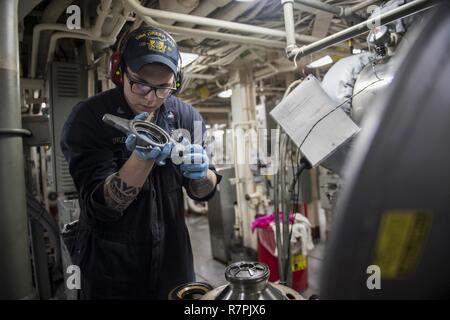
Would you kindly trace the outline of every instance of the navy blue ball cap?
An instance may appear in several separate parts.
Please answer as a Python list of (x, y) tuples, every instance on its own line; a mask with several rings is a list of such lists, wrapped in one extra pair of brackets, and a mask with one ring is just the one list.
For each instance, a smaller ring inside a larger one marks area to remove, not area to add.
[(134, 72), (138, 72), (141, 67), (145, 64), (154, 63), (159, 63), (165, 65), (171, 69), (176, 76), (178, 70), (179, 54), (176, 42), (174, 40), (166, 31), (156, 28), (150, 28), (146, 27), (133, 31), (127, 41), (123, 54), (123, 58), (126, 64)]

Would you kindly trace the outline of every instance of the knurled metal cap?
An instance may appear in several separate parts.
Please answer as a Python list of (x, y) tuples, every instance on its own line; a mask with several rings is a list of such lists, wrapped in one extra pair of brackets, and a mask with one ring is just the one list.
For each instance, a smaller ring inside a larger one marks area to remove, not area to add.
[(242, 262), (237, 262), (230, 265), (226, 268), (225, 275), (226, 280), (232, 283), (256, 283), (267, 280), (269, 277), (269, 270), (268, 266), (262, 263), (258, 262), (254, 262), (240, 261)]

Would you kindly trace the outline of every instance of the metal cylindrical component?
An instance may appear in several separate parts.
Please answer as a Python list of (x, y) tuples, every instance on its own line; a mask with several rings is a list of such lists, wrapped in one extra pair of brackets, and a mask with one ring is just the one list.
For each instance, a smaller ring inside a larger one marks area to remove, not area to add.
[[(33, 297), (33, 290), (27, 219), (23, 152), (22, 131), (15, 134), (0, 134), (0, 244), (0, 299), (24, 299)], [(0, 21), (0, 41), (3, 45), (0, 49), (0, 82), (4, 84), (4, 89), (0, 91), (0, 129), (21, 129), (19, 83), (18, 19), (18, 0), (0, 1), (0, 12), (3, 17)]]
[(242, 261), (231, 264), (225, 269), (225, 276), (229, 284), (217, 288), (206, 293), (201, 299), (204, 300), (301, 300), (304, 298), (294, 290), (288, 287), (268, 282), (270, 272), (268, 266), (262, 263)]
[(193, 282), (191, 283), (183, 284), (171, 290), (168, 297), (169, 300), (198, 300), (202, 298), (206, 294), (214, 288), (207, 283), (197, 282)]

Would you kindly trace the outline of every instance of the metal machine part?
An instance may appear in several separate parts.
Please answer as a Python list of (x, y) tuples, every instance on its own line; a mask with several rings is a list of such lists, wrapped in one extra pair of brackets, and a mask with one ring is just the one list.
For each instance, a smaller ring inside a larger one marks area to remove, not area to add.
[(269, 274), (269, 267), (263, 263), (242, 261), (234, 263), (227, 267), (225, 273), (225, 277), (230, 284), (221, 286), (205, 294), (201, 299), (204, 300), (303, 300), (302, 296), (294, 290), (290, 288), (281, 285), (268, 282)]
[[(404, 58), (387, 95), (366, 117), (366, 126), (358, 141), (358, 153), (354, 153), (349, 160), (349, 173), (338, 204), (330, 240), (327, 246), (321, 279), (320, 296), (324, 299), (425, 299), (448, 298), (450, 294), (450, 275), (447, 270), (450, 260), (450, 251), (442, 247), (450, 241), (450, 221), (448, 211), (449, 204), (450, 156), (448, 141), (450, 134), (450, 92), (447, 87), (450, 80), (450, 61), (447, 56), (450, 45), (450, 3), (444, 0), (415, 39), (410, 39), (413, 44), (404, 54)], [(378, 266), (381, 291), (371, 285), (369, 266)]]
[(168, 300), (198, 300), (214, 288), (207, 283), (197, 282), (192, 282), (194, 283), (183, 284), (173, 289), (169, 294)]
[(208, 284), (200, 282), (192, 282), (181, 285), (170, 291), (168, 298), (170, 300), (306, 300), (298, 292), (288, 287), (278, 284), (268, 282), (270, 272), (268, 266), (259, 262), (240, 261), (232, 264), (227, 267), (225, 271), (225, 277), (229, 284), (218, 287), (214, 289)]
[(145, 121), (137, 120), (130, 120), (109, 114), (105, 114), (102, 119), (106, 123), (119, 130), (126, 134), (132, 134), (136, 135), (138, 141), (137, 148), (147, 148), (158, 147), (162, 149), (166, 144), (170, 142), (174, 142), (165, 130), (153, 123)]

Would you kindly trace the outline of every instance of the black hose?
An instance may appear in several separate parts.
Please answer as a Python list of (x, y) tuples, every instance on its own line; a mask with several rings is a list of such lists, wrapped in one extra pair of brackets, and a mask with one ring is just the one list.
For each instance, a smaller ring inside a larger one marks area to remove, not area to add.
[(52, 271), (61, 270), (62, 266), (61, 255), (60, 238), (60, 234), (58, 225), (54, 219), (49, 213), (37, 200), (31, 193), (27, 191), (27, 213), (30, 218), (38, 222), (44, 229), (48, 231), (48, 234), (51, 245), (55, 248), (55, 258), (56, 262)]

